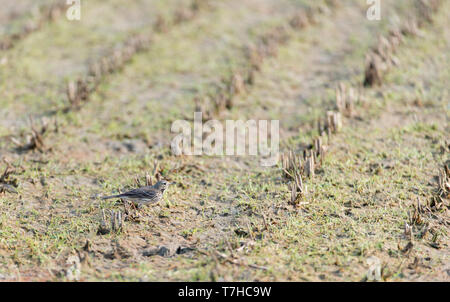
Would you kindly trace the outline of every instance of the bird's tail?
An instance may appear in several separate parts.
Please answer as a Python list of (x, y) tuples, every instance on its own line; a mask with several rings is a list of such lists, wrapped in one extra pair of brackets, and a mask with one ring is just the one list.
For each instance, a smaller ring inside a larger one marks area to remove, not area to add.
[(113, 195), (101, 197), (102, 200), (110, 199), (115, 198), (119, 198), (123, 195), (120, 194), (118, 195)]

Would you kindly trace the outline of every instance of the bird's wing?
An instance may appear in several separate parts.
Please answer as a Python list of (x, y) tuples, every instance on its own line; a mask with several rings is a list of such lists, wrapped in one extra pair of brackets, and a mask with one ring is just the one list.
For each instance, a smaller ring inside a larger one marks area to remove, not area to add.
[(154, 190), (150, 190), (149, 188), (145, 187), (144, 188), (140, 188), (131, 190), (120, 195), (120, 197), (128, 198), (133, 199), (153, 199), (156, 195), (156, 191)]

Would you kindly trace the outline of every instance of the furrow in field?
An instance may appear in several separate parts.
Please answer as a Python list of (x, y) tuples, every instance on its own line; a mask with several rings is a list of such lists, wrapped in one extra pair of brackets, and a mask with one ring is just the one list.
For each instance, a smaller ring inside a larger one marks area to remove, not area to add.
[(103, 53), (116, 45), (120, 45), (132, 35), (144, 32), (151, 32), (154, 23), (161, 12), (170, 14), (184, 5), (190, 5), (190, 0), (182, 1), (138, 0), (127, 3), (125, 10), (123, 1), (114, 0), (110, 1), (91, 1), (84, 3), (81, 21), (70, 21), (65, 18), (61, 18), (38, 31), (18, 43), (15, 48), (2, 53), (2, 65), (0, 69), (0, 135), (16, 134), (18, 130), (26, 128), (27, 115), (40, 116), (46, 112), (65, 105), (67, 101), (65, 96), (66, 82), (87, 73), (90, 63), (103, 55)]
[[(278, 170), (261, 168), (254, 159), (244, 158), (171, 157), (166, 147), (127, 153), (123, 156), (102, 157), (102, 150), (95, 150), (95, 140), (86, 135), (84, 143), (77, 140), (78, 133), (69, 127), (64, 128), (70, 139), (56, 143), (56, 159), (49, 158), (47, 163), (23, 163), (28, 168), (20, 177), (22, 183), (20, 201), (10, 195), (3, 199), (2, 234), (0, 245), (1, 270), (10, 271), (18, 265), (22, 275), (37, 279), (42, 274), (54, 274), (43, 279), (61, 279), (56, 271), (46, 269), (66, 262), (74, 247), (91, 263), (82, 265), (82, 280), (110, 279), (149, 280), (362, 280), (367, 270), (366, 259), (372, 254), (386, 261), (385, 276), (402, 277), (404, 272), (397, 269), (403, 260), (395, 244), (409, 206), (402, 207), (403, 201), (416, 196), (413, 190), (428, 190), (428, 186), (412, 187), (405, 182), (413, 178), (429, 177), (432, 167), (428, 160), (428, 136), (438, 140), (446, 133), (438, 125), (439, 132), (401, 119), (391, 138), (384, 137), (384, 126), (392, 116), (364, 129), (357, 120), (334, 139), (332, 154), (315, 179), (309, 183), (308, 205), (296, 210), (287, 205), (288, 193)], [(145, 210), (141, 222), (127, 222), (125, 233), (97, 236), (98, 209), (118, 209), (120, 205), (89, 200), (91, 194), (109, 192), (132, 184), (132, 177), (151, 169), (154, 160), (160, 160), (164, 175), (177, 183), (160, 206)], [(419, 86), (429, 88), (423, 96), (428, 101), (445, 99), (443, 83), (448, 76), (448, 69), (439, 69), (448, 63), (448, 41), (439, 40), (449, 25), (441, 13), (440, 31), (427, 34), (425, 43), (416, 40), (404, 50), (412, 59), (403, 63), (403, 68), (387, 76), (399, 81), (383, 98), (396, 96), (401, 105), (393, 111), (403, 110), (404, 89), (411, 86), (410, 71), (415, 62), (420, 62), (414, 72)], [(369, 34), (382, 32), (383, 25), (379, 24), (372, 30), (367, 29), (370, 25), (363, 22), (359, 34), (365, 37), (358, 52), (330, 38), (320, 45), (319, 50), (330, 47), (330, 53), (351, 50), (352, 56), (337, 56), (351, 62), (354, 57), (359, 72), (352, 72), (341, 66), (334, 71), (337, 58), (324, 60), (329, 63), (312, 70), (319, 74), (319, 84), (311, 76), (303, 87), (285, 98), (287, 103), (299, 105), (298, 94), (303, 91), (309, 100), (322, 96), (326, 82), (356, 78), (361, 81), (362, 58), (370, 43)], [(285, 81), (283, 77), (268, 76), (287, 69), (298, 76), (305, 73), (307, 64), (292, 68), (295, 62), (301, 61), (310, 40), (309, 30), (298, 38), (307, 45), (294, 41), (292, 55), (282, 48), (277, 59), (271, 60), (262, 68), (270, 68), (258, 78), (256, 90), (249, 94), (262, 94), (256, 100), (281, 99), (278, 89), (263, 89), (264, 84), (274, 78), (271, 88), (279, 88)], [(115, 116), (120, 127), (106, 128), (107, 138), (117, 136), (120, 141), (133, 136), (140, 129), (155, 127), (151, 122), (133, 122), (141, 110), (153, 119), (159, 112), (137, 106), (125, 124), (122, 113), (128, 103), (124, 101), (121, 106), (109, 107), (109, 113), (100, 119), (113, 121), (111, 112), (120, 110)], [(444, 258), (426, 247), (419, 256), (422, 260), (431, 259), (437, 262), (411, 264), (415, 270), (426, 270), (422, 275), (432, 275), (426, 269), (446, 262)], [(347, 7), (333, 17), (338, 29), (346, 28), (345, 24), (361, 24), (353, 21), (360, 16)], [(299, 106), (292, 105), (293, 110), (273, 114), (287, 120), (283, 127), (302, 124), (309, 112), (290, 118)], [(80, 127), (95, 120), (96, 116), (89, 115), (95, 100), (76, 114), (70, 116)], [(97, 98), (114, 97), (118, 90), (109, 90), (123, 83), (121, 79), (104, 86)], [(345, 40), (329, 22), (313, 32), (324, 37), (335, 31), (333, 36)], [(233, 109), (228, 115), (241, 118), (254, 116), (245, 108), (246, 98), (242, 98), (235, 108), (244, 108), (242, 114)], [(64, 144), (72, 144), (72, 152), (78, 144), (82, 156), (68, 152), (63, 155), (74, 160), (62, 160)], [(429, 119), (445, 122), (443, 115), (431, 107)], [(154, 256), (158, 246), (168, 247), (168, 257)], [(428, 64), (432, 64), (437, 76), (421, 74)], [(131, 76), (137, 72), (134, 65), (125, 69), (123, 76)], [(388, 168), (393, 164), (385, 159), (398, 160), (399, 172)], [(134, 90), (145, 88), (145, 81), (138, 77)], [(30, 272), (26, 269), (36, 262), (45, 264), (45, 269), (38, 267)], [(426, 168), (419, 171), (410, 157), (422, 162)], [(143, 56), (138, 56), (136, 65), (145, 71)], [(271, 116), (267, 111), (257, 111), (257, 118)], [(178, 108), (167, 121), (181, 115)], [(405, 140), (399, 146), (398, 136), (405, 134)], [(87, 163), (82, 163), (86, 152), (90, 152)], [(124, 86), (121, 98), (129, 98)], [(12, 223), (10, 217), (19, 218), (18, 224)], [(306, 59), (315, 58), (311, 49)], [(209, 62), (204, 52), (200, 52), (201, 58)], [(183, 89), (175, 85), (175, 94)], [(396, 190), (396, 195), (382, 194)], [(18, 242), (26, 244), (17, 250)], [(283, 106), (275, 102), (273, 109)], [(109, 105), (107, 99), (100, 106)], [(102, 106), (97, 115), (106, 110)], [(181, 51), (172, 53), (181, 57)], [(94, 129), (94, 138), (100, 137)], [(58, 255), (55, 259), (45, 255)]]
[(2, 8), (0, 12), (0, 52), (14, 47), (17, 42), (26, 37), (31, 33), (40, 29), (45, 23), (50, 22), (59, 16), (64, 14), (64, 11), (67, 6), (64, 1), (40, 0), (36, 1), (24, 0), (19, 0), (15, 1), (0, 1), (0, 4)]
[(308, 131), (318, 118), (335, 105), (334, 94), (337, 85), (341, 82), (347, 82), (359, 85), (363, 79), (366, 56), (367, 51), (377, 43), (379, 36), (386, 33), (393, 25), (398, 23), (412, 12), (408, 3), (398, 3), (398, 1), (385, 1), (383, 8), (383, 18), (379, 21), (369, 21), (366, 17), (365, 11), (366, 7), (354, 2), (348, 1), (341, 3), (342, 7), (338, 15), (325, 18), (321, 24), (292, 42), (289, 48), (282, 48), (277, 59), (269, 60), (263, 70), (263, 76), (256, 81), (256, 87), (246, 96), (236, 101), (236, 110), (230, 114), (228, 118), (261, 119), (272, 119), (280, 121), (281, 135), (286, 142), (289, 137), (298, 135), (299, 124)]
[[(26, 199), (26, 205), (11, 215), (26, 216), (37, 210), (46, 213), (32, 222), (25, 219), (20, 228), (8, 227), (8, 238), (1, 242), (3, 250), (10, 251), (16, 241), (37, 240), (32, 252), (27, 248), (18, 249), (17, 255), (35, 254), (37, 258), (23, 259), (24, 269), (38, 258), (47, 263), (60, 263), (66, 255), (65, 245), (69, 242), (77, 245), (92, 235), (95, 242), (94, 253), (99, 253), (101, 261), (112, 262), (121, 270), (137, 259), (148, 260), (141, 250), (137, 251), (136, 257), (123, 262), (118, 258), (114, 260), (107, 255), (111, 246), (110, 236), (97, 237), (98, 208), (115, 209), (115, 203), (100, 203), (88, 197), (100, 189), (114, 190), (126, 184), (100, 176), (116, 174), (120, 171), (133, 174), (142, 172), (143, 165), (147, 168), (160, 154), (153, 152), (147, 156), (126, 158), (116, 157), (102, 165), (102, 170), (95, 169), (95, 175), (88, 173), (93, 162), (83, 163), (83, 159), (70, 149), (68, 153), (58, 152), (67, 145), (77, 148), (77, 143), (62, 137), (61, 146), (55, 145), (55, 153), (43, 154), (39, 161), (14, 161), (20, 171), (22, 163), (24, 169), (21, 180), (40, 179), (41, 183), (21, 181), (20, 196)], [(287, 10), (290, 14), (292, 2), (285, 2), (285, 6), (280, 6), (280, 1), (274, 2), (248, 1), (245, 6), (237, 2), (221, 3), (211, 19), (204, 16), (196, 23), (154, 39), (160, 48), (138, 56), (133, 64), (125, 68), (123, 74), (114, 76), (100, 91), (99, 98), (109, 93), (117, 99), (117, 90), (110, 90), (117, 85), (124, 96), (130, 84), (134, 91), (142, 91), (148, 87), (147, 76), (168, 92), (181, 93), (170, 81), (184, 79), (184, 93), (196, 94), (197, 85), (203, 81), (207, 84), (220, 80), (220, 70), (229, 68), (231, 59), (241, 58), (243, 41), (251, 41), (260, 36), (251, 30), (255, 25), (259, 31), (285, 20)], [(239, 224), (235, 210), (228, 212), (228, 207), (236, 193), (227, 191), (221, 196), (214, 196), (218, 191), (215, 187), (213, 195), (204, 190), (202, 183), (198, 183), (202, 178), (206, 185), (211, 182), (216, 173), (212, 169), (202, 176), (202, 160), (197, 162), (200, 173), (194, 182), (174, 171), (197, 170), (190, 160), (184, 161), (185, 166), (179, 166), (180, 158), (174, 158), (163, 165), (165, 169), (170, 169), (173, 179), (188, 188), (191, 194), (171, 199), (171, 205), (162, 205), (160, 215), (162, 224), (150, 222), (154, 213), (147, 213), (140, 224), (131, 223), (129, 231), (134, 239), (129, 241), (141, 248), (158, 244), (192, 244), (197, 229), (203, 226), (218, 228), (213, 232), (205, 233), (199, 248), (207, 247), (210, 240), (221, 240), (216, 235), (235, 231), (233, 226)], [(94, 99), (78, 112), (69, 113), (67, 117), (71, 123), (79, 118), (88, 123), (96, 122), (104, 108), (95, 111), (95, 117), (89, 113), (95, 108), (96, 100)], [(221, 165), (225, 172), (229, 170), (239, 173), (241, 163), (230, 162), (231, 167), (227, 167), (227, 163), (217, 161), (208, 163), (209, 169)], [(150, 234), (149, 226), (157, 237), (140, 240), (136, 235), (142, 232)], [(60, 232), (66, 235), (49, 245), (40, 245)], [(115, 104), (106, 113), (116, 113), (122, 106)], [(181, 224), (176, 221), (180, 219), (182, 214), (184, 219), (194, 223), (190, 225)], [(62, 132), (69, 137), (74, 128), (64, 127)], [(42, 235), (40, 239), (27, 231), (22, 232), (22, 227)], [(206, 208), (198, 204), (198, 200), (207, 200)], [(223, 186), (237, 176), (231, 173)], [(91, 208), (83, 214), (74, 208), (75, 204), (77, 209)], [(51, 259), (45, 255), (59, 254), (58, 259)], [(217, 76), (209, 80), (212, 71), (218, 71)], [(159, 78), (163, 75), (167, 75), (169, 84)], [(213, 216), (228, 217), (214, 222)], [(193, 84), (187, 79), (188, 75), (198, 82)], [(174, 218), (163, 222), (167, 213)], [(91, 279), (103, 272), (89, 274)], [(107, 97), (104, 102), (96, 105), (109, 105)], [(157, 116), (155, 112), (148, 110), (150, 116)], [(99, 158), (103, 158), (101, 150), (97, 150)], [(69, 227), (69, 232), (63, 232), (61, 228)], [(164, 233), (163, 238), (158, 238), (158, 232)], [(85, 154), (89, 149), (78, 149)], [(240, 16), (237, 23), (232, 17)], [(204, 221), (203, 214), (211, 217)], [(79, 229), (74, 235), (72, 227)], [(105, 120), (110, 121), (112, 117), (107, 115)], [(84, 125), (76, 122), (74, 127)], [(147, 62), (156, 62), (151, 67)], [(87, 143), (81, 139), (78, 144)], [(134, 74), (140, 75), (136, 81)], [(216, 206), (218, 200), (222, 205)], [(42, 192), (36, 186), (41, 186)], [(6, 259), (7, 264), (12, 259)], [(247, 206), (243, 204), (245, 212)]]
[[(397, 53), (400, 66), (389, 75), (383, 88), (372, 91), (364, 106), (358, 106), (358, 119), (350, 119), (342, 134), (333, 137), (328, 156), (315, 177), (308, 182), (308, 205), (302, 207), (307, 214), (301, 216), (309, 220), (307, 224), (299, 223), (299, 216), (292, 217), (286, 223), (287, 227), (278, 228), (273, 242), (284, 241), (286, 232), (295, 238), (304, 234), (322, 235), (327, 241), (315, 237), (304, 240), (315, 246), (310, 255), (302, 246), (289, 252), (272, 243), (264, 248), (267, 254), (274, 255), (268, 263), (279, 262), (279, 257), (306, 266), (312, 266), (315, 270), (305, 270), (297, 277), (305, 277), (309, 280), (366, 280), (370, 263), (378, 262), (384, 280), (446, 280), (448, 267), (448, 210), (444, 204), (437, 207), (433, 198), (438, 184), (431, 180), (441, 166), (442, 162), (448, 161), (448, 114), (445, 110), (449, 91), (444, 83), (448, 77), (448, 19), (443, 6), (432, 29), (424, 24), (420, 37), (406, 42)], [(322, 214), (310, 219), (310, 212)], [(320, 262), (316, 261), (312, 254), (320, 256)], [(306, 254), (303, 258), (293, 254)]]
[[(377, 35), (384, 31), (392, 18), (397, 14), (405, 13), (405, 7), (393, 2), (384, 4), (393, 8), (382, 22), (371, 22), (366, 19), (363, 7), (347, 1), (338, 16), (331, 14), (322, 17), (321, 24), (294, 39), (288, 47), (282, 47), (277, 58), (269, 59), (267, 64), (263, 66), (262, 74), (256, 77), (256, 84), (246, 93), (236, 98), (235, 108), (220, 118), (247, 119), (280, 119), (283, 133), (295, 133), (295, 125), (313, 120), (332, 100), (320, 98), (321, 89), (333, 90), (337, 82), (347, 79), (360, 77), (364, 64), (364, 52), (375, 43)], [(141, 70), (152, 68), (152, 75), (145, 79), (132, 69), (125, 69), (125, 76), (131, 80), (121, 82), (119, 88), (107, 86), (100, 97), (108, 100), (95, 109), (96, 102), (75, 119), (81, 126), (70, 137), (78, 138), (72, 143), (60, 143), (65, 153), (71, 151), (78, 156), (89, 157), (89, 153), (98, 158), (100, 152), (108, 153), (133, 151), (135, 144), (140, 152), (145, 151), (145, 144), (154, 147), (169, 146), (171, 137), (170, 128), (172, 121), (179, 119), (192, 119), (195, 105), (192, 99), (205, 93), (223, 77), (246, 63), (243, 57), (242, 46), (237, 45), (227, 53), (220, 53), (211, 48), (205, 56), (196, 56), (195, 50), (183, 60), (181, 71), (170, 73), (165, 66), (145, 66), (143, 60), (139, 63)], [(164, 41), (158, 42), (153, 54), (160, 56), (159, 61), (163, 61), (162, 46), (168, 51), (181, 51), (187, 55), (182, 45), (169, 47)], [(218, 67), (217, 71), (207, 71), (209, 60)], [(180, 57), (180, 54), (169, 53), (168, 58)], [(117, 103), (126, 110), (116, 111)], [(170, 64), (179, 64), (176, 60), (169, 59)], [(178, 67), (173, 65), (168, 67), (173, 69)], [(218, 56), (209, 59), (208, 55)], [(138, 59), (148, 60), (147, 56)], [(116, 85), (113, 79), (110, 85)], [(78, 139), (84, 136), (84, 142)], [(184, 74), (183, 69), (190, 71)], [(217, 64), (222, 59), (222, 65)], [(196, 68), (199, 74), (195, 76)]]
[(100, 87), (98, 92), (92, 96), (92, 101), (88, 103), (78, 112), (69, 115), (69, 121), (75, 123), (78, 127), (64, 126), (64, 136), (58, 135), (53, 142), (59, 153), (65, 154), (69, 153), (84, 161), (122, 152), (129, 145), (131, 149), (137, 148), (138, 153), (146, 152), (147, 147), (167, 147), (170, 143), (169, 131), (172, 122), (178, 119), (192, 119), (195, 107), (194, 98), (214, 91), (214, 87), (236, 69), (249, 65), (245, 50), (248, 45), (256, 44), (265, 33), (280, 25), (285, 25), (292, 15), (288, 10), (305, 10), (298, 2), (290, 1), (274, 3), (269, 1), (263, 2), (248, 1), (243, 3), (219, 3), (213, 13), (200, 17), (197, 21), (163, 35), (155, 37), (152, 48), (146, 53), (136, 57), (133, 63), (125, 68), (121, 74), (111, 77), (109, 81)]
[[(152, 280), (179, 280), (197, 278), (204, 280), (216, 275), (222, 275), (222, 262), (215, 263), (214, 249), (227, 253), (229, 244), (233, 247), (248, 244), (251, 250), (251, 240), (260, 240), (265, 232), (262, 226), (261, 206), (266, 205), (272, 207), (268, 215), (268, 225), (276, 224), (280, 217), (289, 217), (283, 186), (267, 169), (259, 168), (253, 159), (239, 159), (175, 158), (167, 155), (167, 149), (155, 146), (153, 151), (148, 152), (145, 145), (141, 156), (114, 156), (104, 159), (100, 137), (115, 138), (122, 143), (128, 136), (132, 141), (125, 141), (132, 149), (140, 146), (134, 141), (142, 128), (145, 135), (149, 131), (166, 135), (171, 120), (193, 111), (192, 97), (198, 93), (200, 83), (210, 84), (219, 81), (222, 70), (227, 70), (231, 64), (223, 58), (239, 58), (242, 40), (255, 38), (247, 32), (255, 21), (244, 24), (237, 22), (227, 23), (231, 14), (242, 13), (241, 20), (256, 8), (242, 5), (219, 9), (211, 18), (219, 21), (216, 28), (208, 20), (179, 29), (157, 40), (159, 48), (137, 57), (132, 65), (125, 68), (123, 74), (115, 76), (101, 89), (97, 98), (105, 99), (104, 103), (94, 99), (78, 112), (68, 116), (83, 130), (92, 132), (85, 135), (73, 127), (65, 127), (63, 131), (66, 135), (56, 147), (57, 153), (44, 168), (49, 175), (59, 175), (57, 179), (45, 176), (44, 184), (23, 184), (21, 191), (30, 201), (25, 212), (34, 209), (48, 210), (61, 219), (70, 218), (70, 226), (51, 221), (46, 233), (48, 237), (65, 229), (79, 228), (87, 236), (78, 236), (75, 241), (69, 237), (62, 238), (62, 243), (43, 248), (48, 252), (61, 251), (66, 242), (73, 241), (75, 245), (84, 244), (84, 238), (90, 238), (98, 267), (112, 264), (127, 278), (135, 278), (147, 270), (167, 271), (167, 265), (178, 267), (177, 272), (147, 277)], [(88, 197), (100, 190), (109, 191), (131, 184), (131, 177), (150, 168), (154, 160), (159, 158), (165, 175), (179, 184), (171, 190), (170, 197), (159, 207), (146, 211), (142, 223), (128, 223), (128, 233), (116, 242), (111, 240), (115, 236), (102, 238), (95, 234), (98, 223), (98, 208), (115, 209), (115, 202), (99, 204)], [(211, 256), (206, 258), (197, 253), (178, 262), (169, 261), (156, 261), (152, 258), (146, 258), (144, 251), (159, 245), (169, 246), (177, 244), (194, 248)], [(189, 257), (206, 261), (205, 269), (212, 269), (213, 273), (207, 276), (202, 271), (189, 264)], [(33, 186), (49, 189), (50, 198), (31, 194)], [(356, 16), (343, 13), (334, 16), (338, 22), (348, 22)], [(127, 268), (137, 259), (145, 263), (142, 271)], [(250, 267), (241, 274), (227, 277), (236, 280), (255, 273)], [(193, 33), (199, 26), (208, 29), (209, 35), (202, 35), (201, 40)], [(106, 271), (94, 272), (87, 268), (86, 273), (90, 279), (100, 278)], [(126, 253), (109, 257), (117, 248), (131, 252), (135, 256), (126, 258)], [(65, 207), (77, 204), (78, 209), (91, 208), (84, 214), (76, 210), (71, 213)], [(33, 178), (43, 174), (32, 170), (22, 175)], [(146, 103), (148, 93), (156, 94), (155, 101)], [(250, 264), (265, 264), (264, 259), (251, 259)], [(269, 274), (264, 278), (275, 279), (285, 279), (277, 274)], [(325, 28), (316, 33), (323, 36), (331, 27)], [(239, 33), (246, 34), (235, 41), (231, 40)], [(217, 77), (211, 78), (211, 70), (217, 70)], [(150, 68), (145, 62), (159, 62)], [(184, 104), (182, 99), (188, 95), (189, 103)], [(63, 207), (50, 205), (57, 200)], [(129, 91), (137, 92), (131, 100)], [(142, 234), (153, 235), (142, 240)], [(230, 43), (224, 45), (218, 42), (224, 40)], [(154, 84), (153, 89), (148, 89), (150, 84)], [(47, 217), (41, 217), (42, 222), (46, 221)], [(303, 55), (299, 50), (298, 59)], [(285, 60), (281, 55), (277, 60)], [(127, 110), (131, 111), (127, 118)]]

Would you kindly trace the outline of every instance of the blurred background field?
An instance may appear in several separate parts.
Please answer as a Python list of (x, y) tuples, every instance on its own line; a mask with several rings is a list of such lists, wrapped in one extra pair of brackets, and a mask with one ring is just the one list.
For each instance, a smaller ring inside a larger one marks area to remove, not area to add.
[[(449, 161), (450, 142), (449, 115), (450, 43), (449, 2), (432, 0), (381, 1), (381, 21), (368, 21), (366, 1), (248, 0), (81, 0), (81, 20), (68, 21), (65, 0), (15, 1), (0, 0), (0, 217), (0, 281), (94, 281), (367, 281), (373, 260), (380, 267), (382, 281), (447, 281), (450, 275), (448, 227)], [(293, 179), (286, 178), (281, 161), (276, 167), (262, 167), (256, 157), (176, 156), (171, 152), (171, 124), (176, 120), (191, 120), (198, 109), (210, 120), (280, 120), (280, 152), (312, 153), (318, 136), (325, 147), (312, 176), (301, 174), (308, 191), (298, 200), (291, 201)], [(98, 198), (145, 183), (146, 174), (153, 180), (162, 177), (174, 183), (160, 204), (137, 211), (116, 200), (103, 201)], [(358, 93), (350, 113), (341, 109), (335, 100), (338, 86), (353, 87)], [(329, 110), (342, 116), (342, 126), (331, 134), (322, 134), (317, 125)], [(380, 85), (363, 87), (373, 54), (383, 60), (374, 70), (380, 73)], [(117, 212), (121, 212), (123, 221), (113, 221)]]

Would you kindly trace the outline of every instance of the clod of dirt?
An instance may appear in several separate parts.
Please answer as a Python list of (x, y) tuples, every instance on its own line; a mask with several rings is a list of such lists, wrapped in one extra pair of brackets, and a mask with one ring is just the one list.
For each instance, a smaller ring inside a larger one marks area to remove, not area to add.
[(114, 240), (111, 244), (111, 249), (103, 254), (103, 256), (107, 259), (113, 260), (116, 259), (121, 259), (134, 258), (136, 255), (136, 251), (134, 248), (130, 247), (128, 243), (125, 241), (118, 241)]
[(105, 225), (107, 224), (100, 224), (100, 225), (97, 231), (97, 235), (105, 235), (110, 233), (110, 229)]
[(0, 177), (0, 193), (8, 192), (11, 193), (17, 193), (16, 187), (17, 188), (18, 187), (18, 183), (17, 179), (11, 177), (11, 176), (15, 171), (15, 170), (12, 166), (8, 165), (1, 176)]
[(167, 246), (160, 246), (147, 249), (142, 253), (143, 256), (148, 257), (154, 256), (158, 255), (162, 257), (170, 257), (176, 255), (185, 254), (195, 250), (193, 249), (195, 248), (180, 246), (182, 245), (171, 245)]
[(415, 245), (411, 242), (413, 241), (409, 241), (407, 245), (403, 248), (398, 247), (400, 248), (398, 249), (400, 249), (402, 254), (406, 256), (410, 256), (409, 255), (411, 252), (414, 246)]
[(177, 250), (176, 249), (176, 254), (185, 254), (195, 250), (194, 248), (186, 247), (179, 246)]
[(241, 237), (248, 237), (249, 235), (249, 233), (241, 228), (238, 228), (234, 230), (235, 234)]
[(149, 257), (153, 256), (158, 255), (162, 257), (170, 257), (171, 255), (170, 249), (164, 246), (162, 246), (155, 248), (151, 248), (143, 252), (143, 256)]

